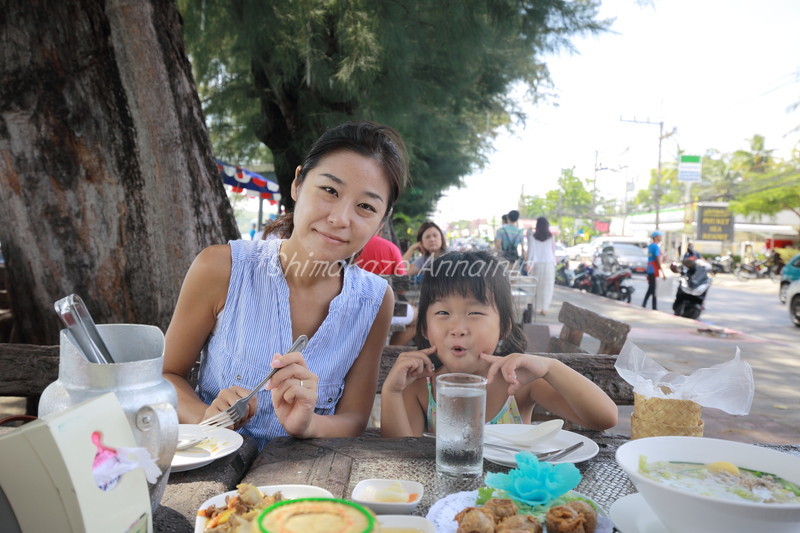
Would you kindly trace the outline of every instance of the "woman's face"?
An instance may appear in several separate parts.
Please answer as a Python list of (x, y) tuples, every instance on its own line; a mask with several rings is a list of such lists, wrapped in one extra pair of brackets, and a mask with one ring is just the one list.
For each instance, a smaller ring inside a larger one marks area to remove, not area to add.
[(435, 346), (438, 357), (450, 372), (462, 372), (471, 373), (489, 367), (488, 363), (480, 359), (480, 353), (493, 354), (499, 341), (501, 332), (499, 314), (491, 303), (482, 303), (471, 296), (452, 295), (433, 302), (426, 311), (426, 338), (432, 346)]
[[(318, 260), (331, 262), (349, 258), (364, 247), (368, 240), (378, 231), (387, 209), (390, 191), (388, 180), (380, 163), (373, 159), (348, 151), (339, 151), (322, 158), (319, 165), (309, 171), (301, 185), (295, 180), (292, 186), (292, 197), (296, 202), (292, 240), (297, 239), (307, 253)], [(300, 170), (298, 166), (296, 177)]]
[(421, 244), (426, 253), (436, 253), (442, 250), (442, 241), (441, 232), (435, 227), (430, 227), (424, 231), (421, 237)]

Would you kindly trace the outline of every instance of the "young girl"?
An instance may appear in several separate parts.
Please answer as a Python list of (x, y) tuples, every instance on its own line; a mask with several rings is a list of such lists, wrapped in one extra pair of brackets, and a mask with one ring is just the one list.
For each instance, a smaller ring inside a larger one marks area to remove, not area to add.
[[(537, 403), (558, 416), (589, 428), (601, 430), (617, 424), (617, 406), (603, 391), (588, 379), (555, 359), (523, 353), (527, 343), (521, 329), (513, 320), (513, 302), (509, 280), (504, 266), (497, 257), (486, 252), (450, 252), (437, 260), (435, 267), (425, 273), (420, 294), (417, 341), (420, 350), (402, 353), (384, 382), (381, 395), (381, 433), (385, 437), (421, 436), (424, 431), (435, 431), (435, 376), (447, 373), (469, 373), (487, 377), (486, 423), (530, 423), (533, 409)], [(434, 367), (433, 355), (443, 364), (437, 371)]]
[[(366, 426), (375, 392), (379, 361), (393, 312), (394, 296), (386, 281), (355, 266), (348, 261), (377, 233), (391, 211), (407, 176), (407, 161), (402, 141), (393, 129), (367, 122), (341, 124), (322, 135), (297, 169), (291, 192), (296, 203), (294, 213), (283, 217), (271, 229), (279, 237), (253, 241), (240, 240), (207, 248), (200, 253), (187, 273), (166, 338), (164, 375), (178, 390), (178, 414), (181, 423), (197, 423), (228, 408), (257, 384), (273, 367), (279, 369), (266, 387), (251, 400), (246, 417), (235, 425), (241, 432), (256, 439), (260, 447), (274, 437), (289, 434), (300, 438), (359, 436)], [(185, 379), (202, 350), (203, 357), (196, 391)], [(284, 353), (301, 333), (311, 340), (302, 352)]]

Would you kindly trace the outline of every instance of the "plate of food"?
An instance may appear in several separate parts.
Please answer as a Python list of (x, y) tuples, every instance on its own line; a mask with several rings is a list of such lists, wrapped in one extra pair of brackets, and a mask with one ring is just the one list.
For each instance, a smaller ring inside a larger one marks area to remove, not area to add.
[[(556, 434), (531, 446), (528, 451), (535, 452), (543, 452), (556, 449), (562, 449), (581, 442), (584, 444), (579, 448), (552, 463), (575, 463), (585, 461), (594, 457), (599, 451), (599, 447), (594, 441), (580, 434), (560, 429)], [(504, 432), (512, 437), (529, 428), (529, 425), (521, 424), (498, 424), (493, 427), (492, 434), (485, 434), (485, 442), (497, 444), (503, 446), (509, 446), (508, 442), (501, 437)], [(517, 466), (515, 459), (516, 452), (484, 445), (484, 458), (501, 466), (513, 467)]]
[(213, 497), (207, 500), (201, 505), (196, 518), (194, 533), (203, 533), (212, 529), (217, 533), (228, 531), (234, 532), (242, 525), (252, 521), (266, 508), (280, 501), (304, 498), (333, 498), (333, 494), (322, 488), (309, 485), (281, 485), (259, 486), (244, 483), (237, 486), (237, 490), (227, 492)]
[(502, 524), (507, 528), (527, 530), (535, 530), (534, 521), (541, 525), (545, 533), (557, 533), (579, 531), (590, 533), (612, 533), (613, 523), (597, 504), (589, 498), (575, 491), (570, 491), (546, 505), (533, 507), (519, 505), (510, 499), (500, 498), (490, 499), (479, 505), (479, 491), (468, 491), (451, 494), (435, 502), (429, 510), (426, 518), (433, 523), (438, 533), (456, 533), (460, 526), (463, 531), (492, 531)]
[(215, 460), (233, 453), (242, 446), (243, 440), (241, 435), (231, 430), (224, 428), (215, 428), (211, 429), (194, 424), (179, 424), (179, 441), (202, 438), (202, 440), (192, 447), (185, 450), (176, 451), (171, 464), (171, 472), (181, 472), (198, 468), (209, 464)]

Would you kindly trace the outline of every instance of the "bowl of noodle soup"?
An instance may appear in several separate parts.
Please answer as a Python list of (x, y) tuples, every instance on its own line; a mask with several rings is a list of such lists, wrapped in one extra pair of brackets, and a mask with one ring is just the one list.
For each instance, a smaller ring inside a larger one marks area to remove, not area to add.
[(763, 531), (771, 533), (795, 533), (800, 531), (800, 457), (772, 449), (736, 442), (709, 438), (666, 436), (638, 439), (625, 443), (616, 451), (616, 460), (658, 517), (669, 530), (676, 532), (692, 532), (723, 531), (727, 533), (751, 533)]

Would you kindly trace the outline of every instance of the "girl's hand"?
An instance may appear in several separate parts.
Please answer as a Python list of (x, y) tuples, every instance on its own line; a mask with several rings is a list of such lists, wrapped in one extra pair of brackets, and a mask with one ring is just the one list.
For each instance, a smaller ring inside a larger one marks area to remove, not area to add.
[[(204, 413), (201, 421), (209, 418), (226, 410), (240, 399), (248, 395), (250, 391), (238, 386), (233, 386), (221, 391)], [(257, 411), (257, 397), (255, 396), (249, 400), (247, 412), (243, 418), (238, 421), (232, 426), (227, 427), (237, 429), (243, 426)]]
[(434, 366), (429, 356), (437, 351), (434, 345), (430, 347), (422, 350), (401, 353), (386, 378), (382, 388), (382, 393), (401, 393), (410, 385), (416, 381), (423, 378), (435, 376)]
[(480, 357), (491, 364), (486, 378), (490, 383), (497, 373), (509, 384), (508, 394), (513, 395), (521, 387), (537, 379), (545, 377), (550, 369), (550, 358), (528, 354), (513, 353), (503, 357), (482, 353)]
[(304, 437), (308, 431), (317, 401), (318, 393), (318, 377), (307, 368), (301, 352), (291, 352), (284, 355), (275, 354), (273, 358), (272, 367), (279, 369), (266, 385), (264, 389), (272, 391), (272, 401), (278, 420), (289, 434), (298, 437)]

